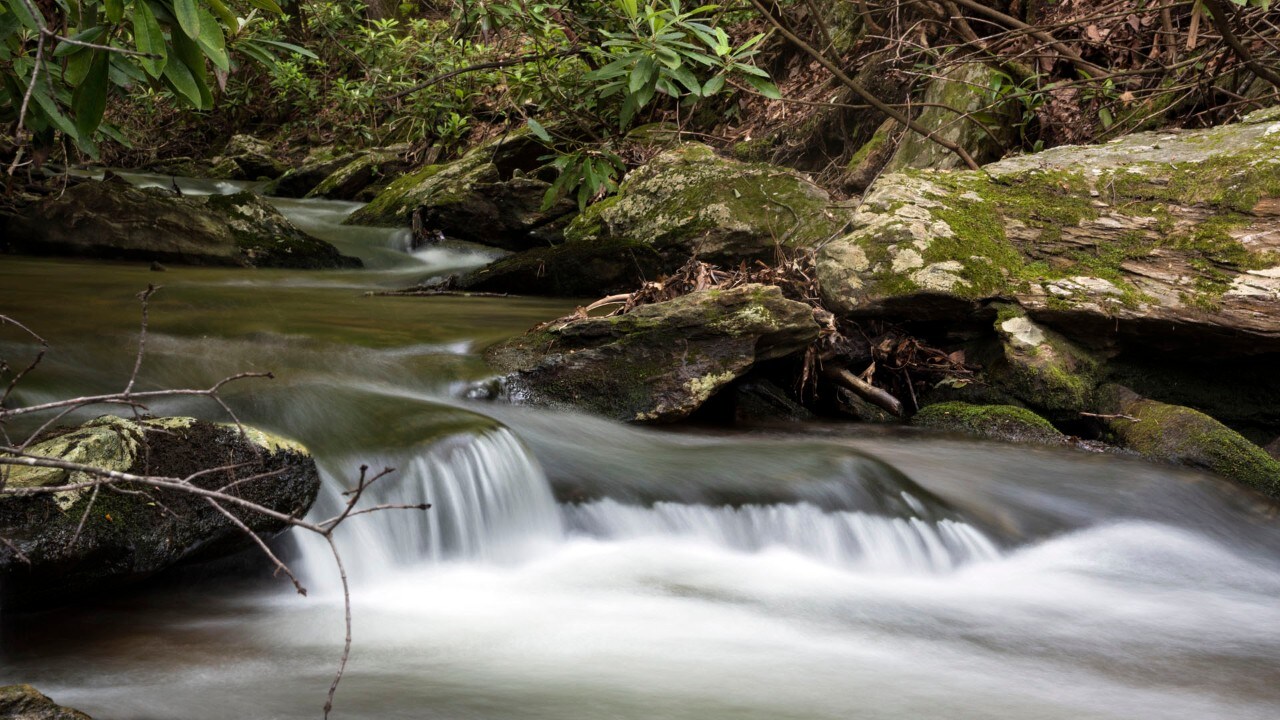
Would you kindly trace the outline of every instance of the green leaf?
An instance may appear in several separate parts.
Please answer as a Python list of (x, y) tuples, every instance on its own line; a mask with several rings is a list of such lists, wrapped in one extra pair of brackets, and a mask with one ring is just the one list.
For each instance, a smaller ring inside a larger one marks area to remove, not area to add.
[(549, 143), (553, 142), (552, 138), (542, 125), (536, 120), (532, 118), (528, 118), (527, 123), (530, 130), (537, 137), (545, 142)]
[(683, 66), (671, 70), (666, 73), (673, 78), (686, 88), (690, 93), (696, 96), (700, 96), (702, 87), (693, 73)]
[(189, 102), (193, 107), (200, 109), (203, 103), (201, 90), (190, 70), (183, 62), (173, 62), (167, 64), (163, 71), (163, 76), (175, 93)]
[(268, 68), (275, 68), (278, 64), (277, 58), (271, 53), (260, 46), (254, 41), (245, 40), (235, 44), (233, 48), (254, 59), (263, 65)]
[[(38, 31), (44, 24), (44, 17), (35, 6), (34, 0), (8, 0), (8, 6), (12, 12), (16, 15), (21, 24), (29, 29)], [(32, 4), (28, 7), (27, 2)]]
[(100, 124), (105, 112), (109, 82), (109, 54), (105, 51), (94, 50), (91, 64), (88, 74), (77, 88), (73, 97), (72, 107), (75, 117), (76, 127), (80, 138), (90, 138)]
[(656, 71), (656, 67), (652, 59), (648, 57), (641, 57), (637, 62), (630, 75), (629, 84), (629, 92), (634, 94), (650, 84)]
[(258, 8), (278, 15), (283, 13), (283, 11), (279, 5), (273, 0), (247, 0), (250, 4)]
[(292, 43), (266, 39), (261, 39), (259, 42), (284, 49), (311, 59), (320, 59), (315, 53), (305, 48)]
[(207, 10), (199, 8), (197, 12), (200, 18), (200, 35), (194, 38), (202, 51), (219, 69), (226, 71), (230, 68), (228, 56), (225, 47), (225, 40), (222, 28)]
[(239, 22), (233, 12), (220, 0), (208, 0), (208, 3), (214, 15), (218, 17), (225, 26), (227, 30), (234, 35), (239, 29)]
[[(195, 86), (199, 96), (199, 102), (194, 105), (199, 109), (206, 110), (211, 108), (213, 103), (212, 96), (209, 88), (208, 77), (203, 54), (196, 43), (179, 32), (172, 34), (171, 39), (173, 54), (180, 62), (171, 62), (167, 65), (166, 70), (180, 64), (186, 66), (191, 81)], [(190, 100), (190, 96), (183, 92), (187, 96)]]
[(198, 6), (194, 0), (175, 0), (173, 4), (175, 16), (182, 31), (188, 38), (194, 39), (199, 37), (201, 32), (201, 20)]
[[(90, 43), (96, 43), (105, 32), (106, 28), (102, 26), (96, 26), (77, 33), (69, 38), (76, 41)], [(63, 41), (58, 44), (52, 55), (59, 58), (70, 56), (88, 50), (86, 47)]]
[(164, 36), (147, 0), (136, 0), (133, 18), (135, 46), (138, 51), (158, 56), (154, 58), (139, 58), (139, 63), (150, 76), (157, 79), (161, 77), (167, 61), (167, 50)]
[(702, 97), (709, 97), (719, 92), (723, 87), (725, 83), (725, 79), (723, 75), (716, 75), (711, 78), (703, 85), (701, 93)]
[(63, 114), (56, 101), (48, 95), (43, 85), (38, 82), (36, 88), (32, 93), (32, 99), (36, 107), (40, 109), (52, 125), (78, 143), (79, 137), (75, 124)]
[(776, 100), (782, 99), (782, 96), (776, 85), (770, 80), (753, 76), (748, 76), (744, 79), (761, 94), (768, 98)]
[(104, 0), (105, 11), (107, 18), (111, 24), (119, 24), (123, 18), (123, 0)]
[(72, 55), (67, 58), (65, 69), (62, 78), (65, 83), (73, 87), (79, 85), (88, 74), (92, 64), (93, 56), (93, 52), (86, 52)]

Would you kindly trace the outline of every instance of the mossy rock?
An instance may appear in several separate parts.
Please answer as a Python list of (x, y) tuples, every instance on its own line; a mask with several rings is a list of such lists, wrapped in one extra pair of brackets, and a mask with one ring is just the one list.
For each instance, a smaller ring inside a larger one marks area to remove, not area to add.
[(382, 150), (357, 155), (345, 163), (337, 167), (306, 193), (306, 197), (339, 200), (353, 200), (359, 197), (365, 189), (401, 172), (407, 168), (407, 164), (396, 151)]
[(985, 439), (1022, 443), (1061, 444), (1067, 439), (1046, 419), (1025, 408), (1009, 405), (976, 405), (959, 402), (949, 402), (926, 406), (911, 420), (914, 426), (949, 432), (968, 434)]
[(1059, 334), (1034, 322), (1017, 305), (1001, 305), (995, 323), (995, 330), (1001, 341), (1001, 355), (986, 369), (985, 378), (989, 384), (1010, 394), (1026, 404), (1064, 419), (1075, 419), (1080, 410), (1092, 407), (1094, 390), (1100, 381), (1102, 365), (1093, 355)]
[[(925, 107), (915, 119), (918, 124), (933, 133), (936, 138), (949, 141), (965, 149), (980, 165), (998, 159), (1016, 139), (1015, 123), (1018, 119), (1013, 103), (1007, 102), (992, 107), (987, 89), (991, 86), (996, 70), (982, 63), (970, 62), (957, 65), (929, 82), (920, 103)], [(963, 161), (953, 152), (917, 133), (906, 133), (885, 167), (886, 172), (896, 172), (907, 168), (926, 169), (960, 169), (965, 167)], [(974, 121), (975, 115), (983, 118), (981, 123)]]
[(544, 198), (551, 184), (537, 172), (545, 164), (543, 158), (549, 151), (527, 131), (520, 131), (479, 146), (457, 160), (444, 164), (430, 165), (393, 180), (364, 207), (353, 213), (345, 222), (349, 224), (388, 226), (413, 225), (424, 232), (439, 231), (445, 236), (510, 250), (521, 250), (560, 242), (566, 218), (577, 211), (577, 204), (564, 198), (547, 208), (543, 207)]
[(85, 257), (176, 264), (306, 268), (359, 267), (360, 260), (341, 255), (332, 245), (303, 233), (266, 201), (248, 192), (224, 196), (184, 197), (159, 188), (137, 188), (115, 177), (101, 182), (84, 181), (30, 209), (23, 215), (12, 219), (0, 244), (0, 250), (17, 253)]
[(1280, 499), (1280, 463), (1263, 449), (1211, 417), (1191, 408), (1163, 403), (1144, 398), (1121, 386), (1109, 384), (1100, 390), (1101, 400), (1099, 406), (1103, 413), (1127, 416), (1107, 419), (1105, 424), (1118, 445), (1134, 451), (1151, 460), (1166, 462), (1209, 471), (1242, 483), (1274, 499)]
[(731, 264), (757, 259), (773, 261), (779, 249), (809, 248), (840, 233), (849, 220), (847, 209), (836, 206), (827, 193), (795, 173), (772, 165), (740, 162), (717, 156), (710, 147), (691, 142), (660, 154), (627, 177), (615, 198), (589, 207), (565, 232), (566, 241), (590, 243), (639, 242), (682, 262), (693, 254), (707, 262)]
[(288, 168), (287, 164), (277, 157), (276, 147), (267, 141), (240, 133), (229, 140), (220, 157), (215, 160), (214, 167), (218, 177), (237, 180), (245, 180), (274, 179), (280, 177)]
[(333, 174), (364, 155), (364, 152), (349, 152), (335, 155), (329, 147), (308, 156), (301, 164), (288, 170), (278, 178), (263, 186), (261, 191), (264, 195), (277, 197), (300, 198), (304, 197)]
[(645, 305), (619, 316), (582, 319), (538, 330), (490, 348), (484, 356), (498, 370), (507, 374), (507, 390), (513, 399), (534, 404), (576, 408), (624, 421), (647, 423), (671, 422), (687, 417), (721, 389), (750, 370), (755, 363), (799, 353), (818, 336), (818, 326), (808, 305), (785, 299), (776, 286), (746, 285), (731, 289), (698, 291), (666, 302)]
[(32, 686), (27, 684), (0, 686), (0, 718), (7, 720), (92, 720), (90, 716), (76, 710), (59, 705)]
[[(124, 492), (83, 488), (52, 493), (0, 495), (0, 536), (12, 544), (0, 546), (0, 597), (6, 607), (40, 608), (81, 601), (99, 592), (148, 576), (186, 558), (212, 558), (250, 548), (254, 541), (201, 496), (125, 483), (115, 486)], [(140, 475), (184, 478), (200, 471), (238, 464), (237, 469), (196, 477), (192, 484), (215, 490), (233, 478), (262, 477), (236, 486), (238, 496), (286, 515), (301, 517), (315, 500), (320, 483), (316, 466), (303, 446), (257, 429), (211, 423), (191, 418), (127, 419), (105, 416), (80, 426), (53, 431), (28, 449), (28, 453), (101, 469)], [(63, 469), (9, 466), (9, 490), (80, 484), (93, 479), (91, 474)], [(289, 527), (282, 521), (237, 507), (226, 507), (243, 523), (260, 536), (269, 537)]]
[(817, 272), (826, 306), (847, 316), (893, 316), (903, 320), (917, 319), (944, 297), (978, 312), (987, 298), (1015, 299), (1035, 319), (1076, 340), (1114, 338), (1147, 346), (1221, 349), (1224, 354), (1280, 351), (1280, 230), (1274, 223), (1280, 208), (1280, 120), (1256, 113), (1240, 123), (1206, 130), (1135, 134), (1105, 145), (1060, 148), (989, 164), (984, 172), (907, 170), (881, 177), (858, 208), (853, 232), (825, 245), (818, 255)]

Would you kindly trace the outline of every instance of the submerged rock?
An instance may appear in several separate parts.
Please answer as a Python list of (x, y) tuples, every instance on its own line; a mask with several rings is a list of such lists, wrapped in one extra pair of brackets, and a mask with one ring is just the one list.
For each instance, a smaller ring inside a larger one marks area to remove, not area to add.
[(968, 434), (987, 439), (1021, 443), (1058, 444), (1065, 442), (1066, 438), (1049, 421), (1027, 409), (1009, 405), (976, 405), (960, 402), (948, 402), (925, 406), (912, 420), (912, 425), (938, 430)]
[(1134, 451), (1151, 460), (1168, 462), (1209, 471), (1240, 482), (1276, 499), (1280, 499), (1280, 463), (1260, 447), (1211, 417), (1193, 409), (1146, 399), (1121, 386), (1109, 385), (1100, 389), (1100, 410), (1118, 417), (1106, 419), (1105, 424), (1118, 445)]
[[(0, 496), (0, 536), (8, 542), (0, 545), (0, 602), (7, 608), (38, 608), (80, 601), (102, 590), (145, 577), (188, 557), (213, 558), (250, 547), (254, 541), (200, 495), (121, 484), (95, 492), (89, 488), (46, 494)], [(180, 417), (139, 420), (105, 416), (81, 426), (56, 431), (28, 449), (30, 454), (129, 474), (184, 478), (196, 472), (233, 465), (241, 467), (193, 479), (193, 485), (216, 490), (233, 479), (264, 475), (236, 486), (239, 497), (283, 514), (300, 517), (312, 506), (320, 487), (316, 465), (302, 445), (256, 430)], [(53, 468), (7, 466), (9, 490), (81, 483), (92, 479), (88, 474)], [(269, 537), (289, 527), (285, 522), (229, 504), (226, 508), (257, 535)]]
[(1138, 133), (1099, 147), (1063, 147), (987, 165), (984, 173), (906, 171), (881, 177), (859, 208), (853, 232), (823, 247), (816, 266), (826, 306), (848, 316), (892, 316), (904, 320), (957, 319), (980, 310), (982, 300), (994, 297), (1015, 299), (1033, 319), (1077, 340), (1104, 342), (1111, 337), (1153, 348), (1188, 348), (1225, 355), (1274, 352), (1280, 348), (1280, 112), (1259, 111), (1238, 124), (1203, 130)]
[(780, 358), (803, 350), (819, 333), (810, 306), (785, 299), (776, 286), (746, 285), (731, 289), (695, 292), (669, 301), (639, 307), (624, 315), (578, 320), (538, 330), (490, 348), (484, 356), (498, 370), (508, 374), (508, 392), (516, 400), (538, 404), (578, 408), (617, 419), (636, 422), (669, 422), (687, 417), (723, 387), (747, 372), (757, 362)]
[(347, 220), (347, 224), (402, 226), (411, 224), (421, 232), (439, 231), (446, 236), (510, 250), (522, 250), (560, 241), (564, 220), (577, 210), (576, 204), (565, 198), (546, 210), (541, 206), (551, 183), (528, 174), (538, 168), (548, 150), (531, 134), (522, 132), (477, 147), (459, 159), (446, 164), (432, 165), (393, 181), (364, 207), (353, 213)]
[(0, 686), (0, 719), (7, 720), (91, 720), (90, 716), (76, 710), (58, 705), (30, 684)]
[(137, 188), (119, 179), (100, 182), (83, 182), (33, 208), (28, 214), (12, 219), (0, 247), (10, 252), (117, 259), (180, 264), (304, 268), (359, 267), (360, 260), (342, 255), (333, 245), (303, 233), (263, 199), (247, 191), (228, 196), (184, 197), (156, 188)]
[(640, 282), (677, 269), (693, 255), (706, 262), (733, 266), (755, 260), (774, 261), (779, 252), (811, 247), (844, 231), (850, 213), (835, 204), (827, 193), (792, 171), (766, 164), (745, 163), (717, 156), (711, 148), (700, 144), (686, 144), (662, 153), (627, 177), (616, 196), (597, 203), (575, 218), (564, 233), (565, 244), (510, 256), (461, 278), (460, 285), (471, 289), (548, 295), (594, 295), (634, 289)]

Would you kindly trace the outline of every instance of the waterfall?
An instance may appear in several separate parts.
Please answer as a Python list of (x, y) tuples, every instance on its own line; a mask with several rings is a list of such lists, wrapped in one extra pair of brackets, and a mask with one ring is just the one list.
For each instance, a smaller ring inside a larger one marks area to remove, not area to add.
[(563, 509), (567, 528), (573, 533), (608, 539), (623, 539), (651, 536), (676, 536), (748, 552), (781, 547), (825, 562), (863, 571), (886, 572), (943, 572), (971, 561), (998, 558), (998, 549), (981, 531), (961, 521), (950, 519), (929, 521), (916, 517), (886, 517), (855, 511), (828, 512), (810, 504), (724, 506), (718, 507), (661, 502), (649, 508), (623, 505), (608, 499)]

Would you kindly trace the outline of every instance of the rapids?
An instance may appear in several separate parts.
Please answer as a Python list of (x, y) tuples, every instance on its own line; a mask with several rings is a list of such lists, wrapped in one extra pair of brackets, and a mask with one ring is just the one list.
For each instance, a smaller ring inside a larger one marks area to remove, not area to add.
[[(1215, 478), (1121, 458), (817, 424), (798, 431), (661, 431), (622, 426), (587, 416), (463, 400), (467, 385), (488, 377), (478, 353), (487, 344), (573, 309), (574, 302), (516, 298), (384, 297), (364, 294), (483, 264), (494, 252), (458, 242), (409, 253), (405, 231), (340, 226), (352, 203), (280, 200), (278, 206), (300, 226), (366, 261), (367, 270), (313, 272), (173, 267), (161, 275), (138, 265), (11, 257), (0, 258), (0, 309), (48, 338), (53, 349), (16, 397), (24, 403), (120, 388), (133, 364), (138, 290), (158, 282), (141, 384), (151, 388), (204, 386), (240, 370), (273, 370), (278, 380), (234, 384), (226, 399), (244, 421), (295, 437), (314, 450), (326, 484), (315, 515), (332, 510), (362, 464), (397, 468), (374, 489), (377, 503), (433, 502), (427, 513), (390, 511), (353, 518), (338, 539), (353, 581), (354, 652), (336, 700), (335, 717), (501, 720), (919, 718), (1270, 720), (1280, 716), (1280, 536), (1271, 506)], [(300, 598), (285, 581), (221, 567), (186, 567), (133, 592), (46, 614), (2, 617), (0, 683), (32, 682), (57, 700), (106, 720), (316, 718), (342, 647), (342, 602), (332, 560), (317, 539), (299, 535), (282, 544), (311, 593)], [(217, 407), (177, 398), (152, 409), (221, 419)], [(8, 333), (0, 337), (0, 357), (29, 357), (33, 346)], [(231, 192), (240, 186), (184, 180), (185, 192)], [(168, 184), (169, 178), (130, 177), (134, 182)]]

